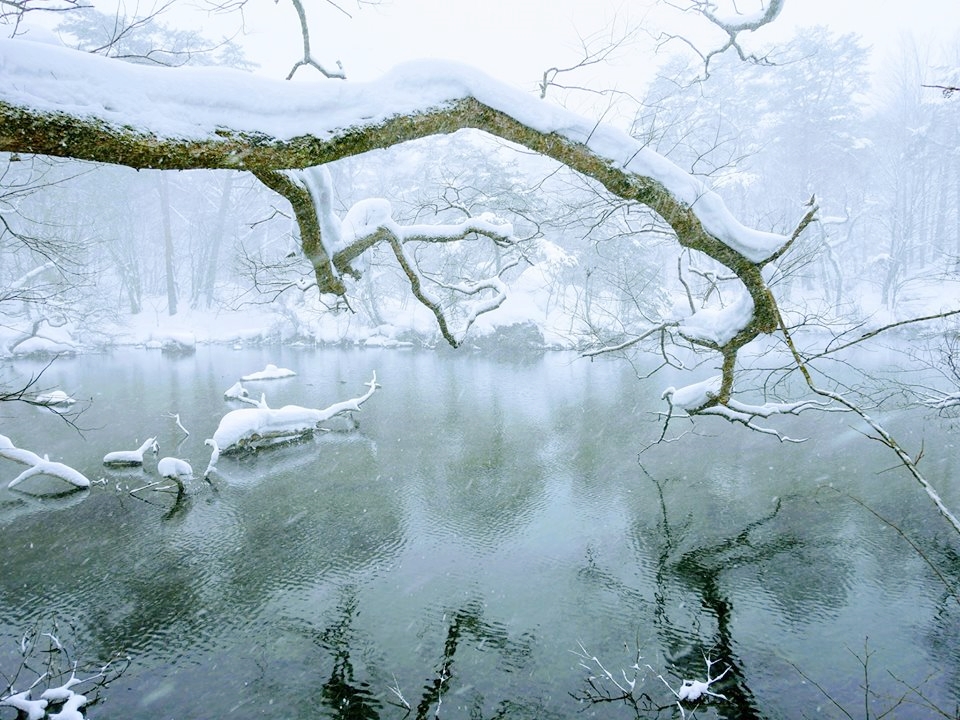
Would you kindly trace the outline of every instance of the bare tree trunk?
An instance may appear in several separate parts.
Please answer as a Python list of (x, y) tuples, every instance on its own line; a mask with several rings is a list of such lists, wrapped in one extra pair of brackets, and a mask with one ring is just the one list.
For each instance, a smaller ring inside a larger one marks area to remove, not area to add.
[(173, 240), (171, 226), (169, 193), (167, 176), (162, 173), (158, 175), (158, 184), (161, 206), (161, 217), (164, 240), (166, 287), (168, 306), (168, 314), (172, 316), (177, 314), (177, 292), (175, 272)]
[(226, 229), (226, 221), (232, 198), (232, 188), (235, 174), (231, 172), (226, 174), (221, 191), (221, 199), (211, 244), (207, 255), (201, 283), (199, 287), (195, 304), (199, 304), (200, 295), (203, 297), (204, 307), (210, 308), (213, 303), (221, 248)]

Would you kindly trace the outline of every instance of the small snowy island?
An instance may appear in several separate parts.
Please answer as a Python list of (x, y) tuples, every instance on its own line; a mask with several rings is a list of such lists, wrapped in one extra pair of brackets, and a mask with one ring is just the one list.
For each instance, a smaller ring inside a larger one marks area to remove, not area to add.
[(248, 374), (241, 377), (241, 381), (250, 381), (273, 380), (296, 376), (297, 373), (292, 370), (285, 368), (280, 368), (273, 364), (267, 364), (263, 370)]

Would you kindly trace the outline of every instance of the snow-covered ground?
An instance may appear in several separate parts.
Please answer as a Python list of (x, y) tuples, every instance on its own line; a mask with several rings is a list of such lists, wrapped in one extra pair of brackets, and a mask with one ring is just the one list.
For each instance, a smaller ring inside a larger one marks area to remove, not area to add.
[[(271, 305), (249, 305), (236, 309), (194, 310), (184, 306), (174, 315), (168, 315), (163, 298), (153, 298), (144, 305), (149, 309), (137, 315), (127, 315), (111, 323), (84, 328), (72, 323), (57, 328), (44, 323), (33, 337), (23, 341), (24, 334), (30, 332), (31, 320), (27, 318), (0, 318), (0, 356), (11, 355), (78, 353), (109, 346), (141, 346), (149, 349), (188, 352), (198, 344), (231, 344), (240, 346), (267, 343), (304, 343), (322, 345), (359, 345), (383, 347), (433, 346), (444, 343), (433, 316), (420, 303), (383, 300), (381, 314), (388, 321), (376, 325), (360, 313), (323, 311), (311, 298), (297, 304), (279, 302)], [(548, 348), (573, 348), (579, 344), (575, 334), (578, 324), (569, 314), (557, 309), (557, 303), (548, 309), (540, 268), (533, 267), (516, 279), (504, 303), (494, 312), (479, 316), (470, 329), (465, 345), (485, 347), (489, 343), (504, 340), (509, 343)]]

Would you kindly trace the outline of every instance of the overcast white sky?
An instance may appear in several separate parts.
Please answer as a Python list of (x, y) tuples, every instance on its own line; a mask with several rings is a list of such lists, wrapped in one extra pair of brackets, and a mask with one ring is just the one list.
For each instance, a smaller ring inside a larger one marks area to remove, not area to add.
[[(652, 0), (388, 0), (383, 5), (358, 8), (353, 0), (340, 0), (353, 17), (349, 19), (323, 0), (307, 0), (315, 55), (326, 64), (341, 59), (350, 78), (360, 80), (375, 78), (402, 61), (437, 56), (472, 64), (502, 80), (533, 89), (547, 67), (575, 63), (579, 57), (579, 38), (606, 33), (613, 27), (642, 26), (654, 31), (674, 21), (673, 29), (696, 35), (695, 21), (663, 7), (651, 9)], [(825, 24), (840, 32), (858, 32), (877, 49), (877, 63), (905, 32), (940, 46), (960, 40), (958, 0), (912, 0), (908, 3), (882, 2), (878, 0), (788, 0), (777, 24), (756, 34), (756, 40), (777, 39), (787, 36), (799, 25)], [(246, 15), (246, 41), (251, 57), (262, 65), (261, 72), (284, 77), (300, 49), (296, 14), (289, 3), (254, 0)], [(644, 52), (653, 47), (652, 38), (640, 37), (637, 44), (618, 58), (617, 74), (644, 76), (650, 60)], [(739, 7), (745, 10), (760, 0), (739, 0)]]
[[(373, 80), (403, 61), (426, 58), (444, 58), (470, 64), (500, 79), (533, 92), (547, 67), (573, 65), (582, 57), (580, 38), (613, 37), (627, 28), (643, 28), (635, 43), (604, 64), (572, 78), (575, 82), (638, 92), (652, 74), (654, 35), (665, 28), (698, 39), (705, 48), (724, 39), (702, 34), (703, 23), (653, 0), (383, 0), (379, 4), (358, 6), (356, 0), (336, 0), (353, 17), (347, 17), (326, 0), (303, 0), (310, 20), (313, 55), (331, 68), (341, 59), (350, 80)], [(747, 43), (781, 42), (802, 25), (824, 24), (839, 32), (858, 32), (874, 50), (874, 68), (879, 68), (886, 57), (895, 56), (902, 36), (911, 34), (921, 46), (929, 45), (939, 53), (947, 46), (960, 46), (960, 14), (956, 0), (912, 0), (908, 3), (876, 0), (787, 0), (783, 13), (774, 24), (748, 38)], [(249, 58), (261, 65), (258, 73), (283, 79), (302, 51), (296, 12), (288, 0), (250, 0), (243, 14), (210, 16), (208, 0), (175, 0), (175, 8), (164, 16), (165, 22), (203, 30), (208, 34), (232, 35), (246, 47)], [(120, 2), (130, 14), (146, 12), (152, 0), (95, 0), (96, 7), (111, 13)], [(296, 80), (315, 80), (320, 76), (311, 69), (300, 69)], [(761, 0), (737, 0), (738, 7), (746, 12), (755, 8)], [(955, 50), (948, 57), (957, 64), (960, 51)]]

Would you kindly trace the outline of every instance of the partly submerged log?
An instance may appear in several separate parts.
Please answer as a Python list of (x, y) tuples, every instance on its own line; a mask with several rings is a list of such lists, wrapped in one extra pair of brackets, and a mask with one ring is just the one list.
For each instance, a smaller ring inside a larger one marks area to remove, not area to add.
[(40, 475), (46, 475), (63, 480), (79, 488), (89, 488), (91, 483), (83, 474), (71, 467), (59, 462), (49, 460), (48, 456), (41, 457), (33, 452), (16, 447), (7, 436), (0, 435), (0, 457), (24, 464), (30, 467), (8, 483), (8, 488), (13, 488), (29, 477)]
[(154, 437), (150, 437), (142, 443), (138, 449), (125, 451), (114, 451), (106, 454), (103, 459), (104, 465), (121, 466), (137, 466), (143, 464), (143, 456), (145, 452), (152, 449), (155, 454), (159, 451), (159, 447)]
[(208, 471), (212, 468), (221, 453), (232, 453), (247, 450), (255, 450), (272, 445), (294, 441), (310, 435), (318, 429), (322, 423), (338, 415), (359, 411), (362, 404), (369, 399), (379, 386), (374, 372), (366, 393), (361, 396), (336, 403), (324, 409), (316, 409), (290, 405), (275, 409), (264, 407), (243, 408), (229, 412), (222, 418), (214, 435), (204, 442), (212, 447), (213, 453)]

